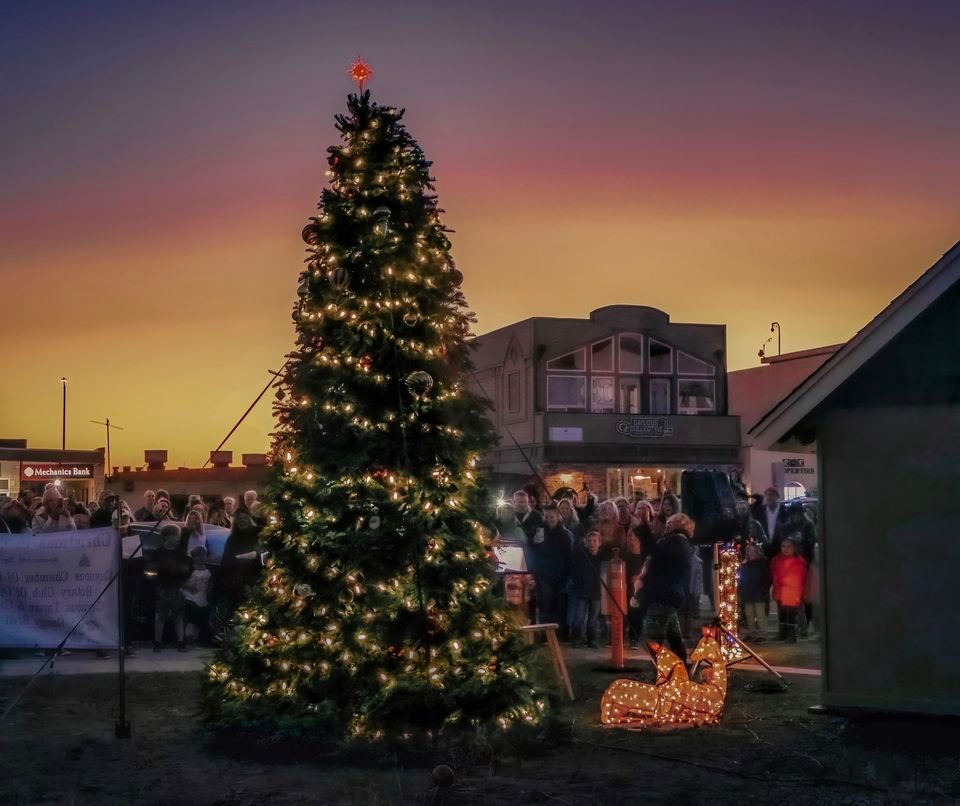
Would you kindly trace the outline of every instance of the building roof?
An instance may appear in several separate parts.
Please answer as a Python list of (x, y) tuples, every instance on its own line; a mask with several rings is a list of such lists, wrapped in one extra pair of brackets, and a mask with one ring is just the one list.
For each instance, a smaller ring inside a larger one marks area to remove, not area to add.
[(4, 461), (37, 462), (87, 463), (103, 465), (104, 461), (104, 449), (90, 450), (76, 450), (70, 449), (64, 450), (52, 448), (27, 448), (24, 443), (24, 447), (8, 447), (0, 446), (0, 460)]
[(762, 358), (762, 365), (728, 372), (727, 377), (728, 401), (728, 414), (740, 416), (745, 438), (747, 432), (773, 407), (843, 346), (838, 344)]
[(960, 280), (960, 240), (910, 285), (839, 350), (764, 415), (749, 431), (756, 447), (769, 448), (788, 434), (906, 327), (931, 306), (944, 293)]

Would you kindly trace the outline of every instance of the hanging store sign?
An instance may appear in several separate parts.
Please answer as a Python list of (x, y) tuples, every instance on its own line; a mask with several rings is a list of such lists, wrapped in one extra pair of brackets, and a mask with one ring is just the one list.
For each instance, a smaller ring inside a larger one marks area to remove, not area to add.
[(667, 418), (646, 416), (635, 416), (628, 419), (617, 421), (616, 428), (618, 432), (625, 435), (638, 438), (661, 438), (672, 437), (674, 433), (672, 426)]
[(20, 481), (41, 481), (57, 479), (94, 479), (94, 465), (81, 463), (33, 462), (21, 462), (20, 471)]

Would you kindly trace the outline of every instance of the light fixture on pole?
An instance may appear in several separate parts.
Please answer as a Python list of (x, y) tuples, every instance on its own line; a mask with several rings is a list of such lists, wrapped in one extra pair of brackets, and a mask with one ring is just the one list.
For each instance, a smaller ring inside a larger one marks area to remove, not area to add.
[(106, 451), (107, 469), (106, 467), (105, 477), (109, 477), (109, 473), (112, 469), (110, 443), (110, 433), (111, 429), (124, 430), (122, 427), (111, 424), (109, 418), (105, 418), (105, 421), (95, 421), (91, 420), (90, 422), (96, 424), (106, 426)]
[(781, 327), (779, 322), (775, 321), (771, 323), (770, 332), (772, 333), (776, 332), (777, 336), (778, 356), (781, 355)]
[(66, 432), (66, 410), (67, 388), (67, 377), (61, 377), (62, 391), (62, 450), (65, 450)]

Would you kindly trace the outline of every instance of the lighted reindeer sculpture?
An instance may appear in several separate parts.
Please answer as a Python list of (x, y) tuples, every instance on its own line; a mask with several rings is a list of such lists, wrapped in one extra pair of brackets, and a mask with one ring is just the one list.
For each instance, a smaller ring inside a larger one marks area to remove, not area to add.
[(727, 687), (727, 672), (721, 649), (713, 629), (703, 628), (702, 636), (689, 659), (696, 664), (703, 664), (702, 682), (691, 680), (682, 661), (665, 646), (653, 643), (648, 645), (656, 665), (657, 677), (655, 684), (622, 678), (616, 680), (606, 689), (601, 702), (601, 723), (605, 725), (658, 728), (663, 727), (688, 727), (717, 723), (722, 715)]

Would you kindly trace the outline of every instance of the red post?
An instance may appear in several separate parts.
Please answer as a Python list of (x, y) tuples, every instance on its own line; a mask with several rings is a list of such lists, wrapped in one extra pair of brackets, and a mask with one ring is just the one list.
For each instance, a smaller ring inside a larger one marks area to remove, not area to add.
[(611, 644), (611, 663), (615, 668), (624, 668), (624, 650), (623, 639), (624, 625), (623, 614), (626, 610), (627, 605), (626, 590), (625, 563), (619, 557), (619, 549), (613, 549), (613, 556), (608, 565), (607, 598), (612, 596), (614, 600), (607, 603), (607, 607), (610, 614)]

